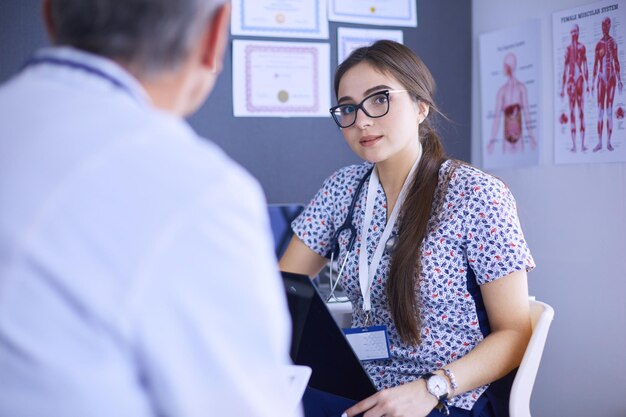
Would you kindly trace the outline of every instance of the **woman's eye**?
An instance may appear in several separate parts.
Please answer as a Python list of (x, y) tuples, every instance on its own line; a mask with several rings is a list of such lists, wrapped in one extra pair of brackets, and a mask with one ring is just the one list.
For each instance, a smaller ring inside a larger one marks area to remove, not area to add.
[(357, 106), (348, 105), (350, 106), (346, 106), (342, 107), (341, 112), (344, 115), (349, 115), (355, 111), (355, 107)]
[(385, 94), (381, 94), (381, 95), (374, 96), (372, 101), (374, 105), (375, 104), (380, 105), (380, 104), (384, 104), (386, 103), (388, 99), (386, 95)]

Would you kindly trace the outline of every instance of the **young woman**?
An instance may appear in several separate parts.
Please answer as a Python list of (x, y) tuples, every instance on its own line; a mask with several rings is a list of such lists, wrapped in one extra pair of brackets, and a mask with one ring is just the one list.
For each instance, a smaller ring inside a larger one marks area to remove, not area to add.
[[(531, 333), (526, 272), (535, 266), (523, 236), (512, 195), (501, 181), (466, 164), (446, 159), (441, 143), (429, 120), (437, 110), (433, 101), (435, 82), (425, 64), (408, 48), (392, 41), (382, 41), (356, 50), (336, 69), (334, 86), (338, 104), (330, 110), (351, 149), (366, 162), (343, 168), (330, 176), (305, 210), (292, 224), (294, 236), (279, 263), (282, 270), (315, 276), (328, 261), (326, 255), (337, 245), (341, 284), (353, 305), (352, 326), (367, 332), (387, 332), (389, 356), (363, 362), (380, 392), (344, 410), (346, 416), (434, 416), (448, 411), (455, 416), (508, 416), (508, 398), (499, 396), (496, 382), (519, 365)], [(341, 227), (350, 216), (356, 234), (354, 245), (350, 245), (351, 232)]]

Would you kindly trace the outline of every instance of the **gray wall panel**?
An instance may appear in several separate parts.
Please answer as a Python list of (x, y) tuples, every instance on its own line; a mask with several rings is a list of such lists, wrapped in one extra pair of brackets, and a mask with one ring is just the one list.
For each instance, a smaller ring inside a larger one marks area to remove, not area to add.
[[(270, 203), (307, 202), (319, 187), (324, 178), (337, 168), (358, 161), (344, 142), (343, 137), (330, 118), (234, 118), (232, 114), (232, 84), (230, 54), (229, 48), (223, 72), (216, 88), (209, 100), (189, 121), (199, 133), (215, 142), (259, 179)], [(417, 52), (431, 69), (438, 83), (437, 99), (442, 111), (453, 121), (442, 126), (443, 139), (450, 156), (470, 160), (471, 26), (471, 2), (456, 0), (420, 0), (418, 4), (418, 28), (403, 28), (405, 43)], [(47, 43), (40, 17), (40, 2), (33, 0), (1, 0), (0, 8), (0, 82), (15, 73), (31, 52)], [(336, 65), (336, 31), (340, 24), (330, 22), (330, 40), (331, 49), (331, 74)], [(343, 24), (350, 27), (366, 27), (361, 25)], [(240, 39), (261, 39), (253, 38), (236, 37)]]

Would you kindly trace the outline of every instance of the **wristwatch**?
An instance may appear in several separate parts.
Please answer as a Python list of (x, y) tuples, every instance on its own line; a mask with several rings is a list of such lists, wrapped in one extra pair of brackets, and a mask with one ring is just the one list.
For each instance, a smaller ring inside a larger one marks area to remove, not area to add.
[(444, 377), (430, 372), (423, 375), (422, 377), (426, 382), (427, 389), (429, 393), (436, 397), (440, 402), (448, 398), (448, 386), (447, 382)]
[(437, 406), (435, 408), (445, 415), (449, 415), (449, 412), (446, 400), (449, 394), (448, 389), (448, 385), (446, 379), (440, 375), (429, 372), (421, 376), (425, 381), (428, 392), (436, 398), (437, 398), (438, 402)]

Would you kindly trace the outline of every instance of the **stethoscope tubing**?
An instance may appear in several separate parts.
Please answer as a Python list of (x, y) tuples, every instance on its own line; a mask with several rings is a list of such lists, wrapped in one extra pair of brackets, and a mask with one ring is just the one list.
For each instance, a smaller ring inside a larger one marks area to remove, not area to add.
[[(330, 270), (329, 279), (331, 288), (330, 290), (330, 294), (327, 301), (335, 299), (334, 293), (345, 268), (347, 261), (356, 241), (356, 228), (354, 227), (353, 220), (355, 206), (364, 185), (368, 178), (370, 178), (374, 168), (373, 165), (360, 180), (351, 201), (346, 218), (343, 223), (335, 232), (331, 241), (330, 264)], [(338, 272), (336, 281), (333, 284), (333, 275), (332, 273), (335, 255), (335, 253), (339, 259), (339, 237), (344, 231), (348, 231), (350, 236), (348, 242), (345, 255)]]
[(370, 177), (373, 171), (374, 167), (371, 167), (366, 173), (359, 182), (351, 201), (346, 218), (343, 223), (335, 232), (331, 241), (331, 256), (335, 253), (339, 256), (339, 245), (338, 240), (340, 235), (345, 231), (349, 231), (350, 235), (347, 247), (347, 253), (351, 252), (354, 246), (356, 239), (356, 229), (354, 226), (353, 219), (355, 206), (365, 183)]
[[(331, 289), (328, 301), (335, 299), (334, 293), (345, 268), (347, 261), (356, 241), (356, 229), (353, 222), (354, 210), (362, 189), (366, 181), (370, 178), (375, 167), (373, 165), (360, 180), (350, 203), (346, 217), (343, 223), (335, 232), (331, 240), (330, 261), (330, 272), (329, 277)], [(339, 261), (339, 236), (347, 230), (350, 235), (346, 248), (346, 253), (342, 261), (338, 272), (336, 281), (333, 282), (333, 274), (332, 274), (335, 255)], [(397, 242), (397, 236), (391, 235), (385, 244), (385, 251), (392, 252)]]
[(49, 64), (77, 69), (81, 70), (97, 77), (108, 81), (115, 87), (127, 93), (132, 96), (134, 95), (128, 86), (121, 81), (109, 74), (99, 69), (83, 63), (72, 60), (48, 56), (35, 56), (27, 60), (22, 67), (22, 70), (28, 67), (44, 64)]

